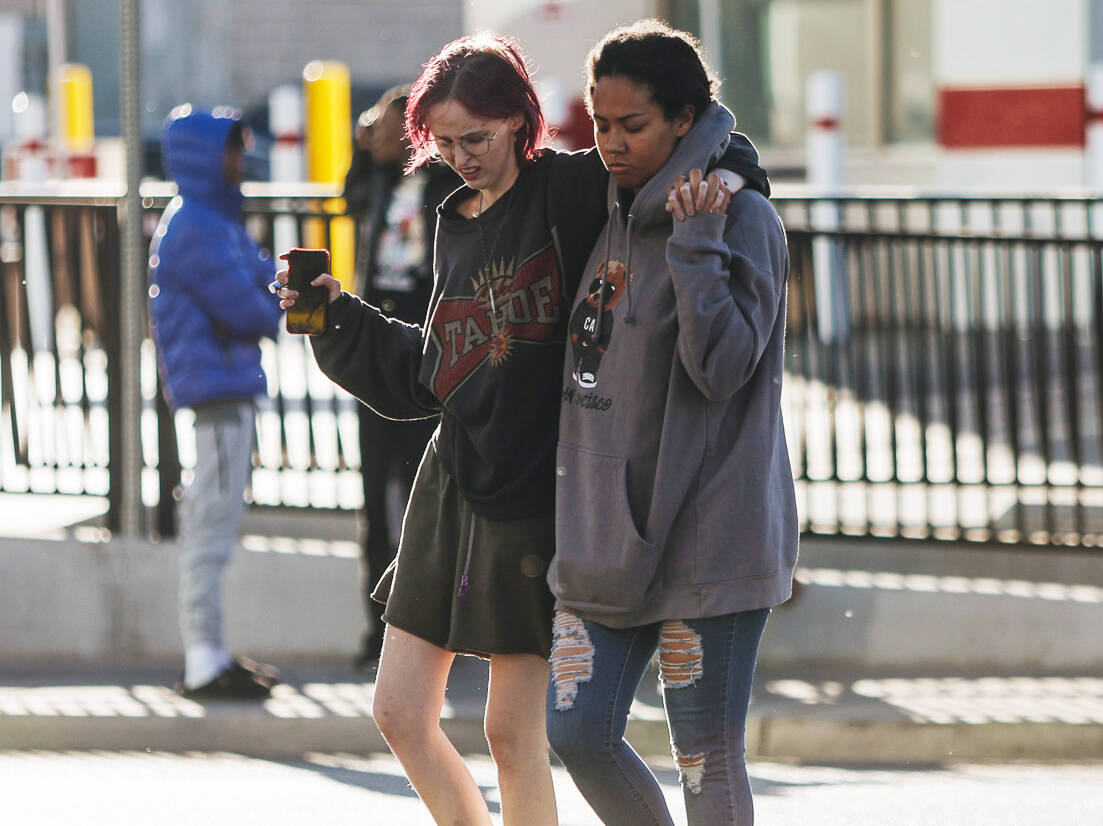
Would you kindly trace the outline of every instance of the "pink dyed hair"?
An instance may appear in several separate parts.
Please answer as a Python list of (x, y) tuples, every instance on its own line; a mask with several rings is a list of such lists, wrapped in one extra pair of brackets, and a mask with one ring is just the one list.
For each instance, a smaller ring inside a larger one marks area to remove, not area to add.
[(431, 136), (425, 121), (429, 109), (436, 104), (454, 99), (477, 117), (487, 119), (503, 119), (519, 113), (525, 119), (516, 136), (516, 150), (518, 161), (523, 164), (531, 161), (550, 136), (521, 48), (515, 41), (494, 33), (481, 33), (460, 38), (449, 43), (434, 57), (425, 64), (422, 72), (411, 88), (406, 109), (406, 126), (413, 151), (407, 169), (411, 172), (431, 159)]

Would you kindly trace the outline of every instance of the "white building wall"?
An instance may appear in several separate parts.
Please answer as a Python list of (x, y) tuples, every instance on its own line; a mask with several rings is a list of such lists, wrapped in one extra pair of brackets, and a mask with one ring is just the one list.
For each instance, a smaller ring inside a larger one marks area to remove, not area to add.
[(1087, 0), (934, 0), (933, 48), (935, 82), (942, 86), (1011, 86), (1079, 83), (1083, 80), (1088, 50)]
[(936, 94), (940, 105), (933, 184), (945, 188), (976, 187), (1009, 190), (1033, 190), (1078, 186), (1083, 178), (1083, 87), (1090, 55), (1090, 0), (934, 0), (932, 33)]

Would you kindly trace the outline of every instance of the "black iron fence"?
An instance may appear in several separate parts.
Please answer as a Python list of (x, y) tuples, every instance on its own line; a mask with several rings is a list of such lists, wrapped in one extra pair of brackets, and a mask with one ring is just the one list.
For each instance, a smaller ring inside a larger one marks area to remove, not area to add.
[[(120, 444), (119, 312), (121, 195), (108, 189), (92, 195), (23, 194), (0, 189), (0, 262), (4, 304), (0, 312), (0, 493), (70, 494), (105, 498), (109, 526), (116, 527), (121, 469), (114, 446)], [(270, 394), (258, 403), (257, 447), (251, 492), (255, 505), (356, 509), (362, 502), (355, 401), (318, 372), (304, 337), (281, 334), (279, 341), (261, 343)], [(151, 531), (165, 535), (174, 532), (174, 503), (193, 466), (195, 447), (187, 424), (190, 411), (170, 412), (163, 401), (152, 340), (145, 336), (140, 355), (142, 468), (140, 488)], [(278, 195), (256, 186), (247, 201), (248, 228), (267, 254), (302, 243), (339, 249), (351, 272), (355, 229), (347, 218), (335, 217), (332, 186), (281, 187)], [(165, 186), (143, 188), (144, 228), (148, 241), (172, 192)]]
[(777, 204), (788, 229), (792, 259), (785, 406), (804, 529), (811, 532), (1099, 547), (1103, 540), (1103, 445), (1100, 438), (1103, 365), (1103, 223), (1098, 202), (1079, 198), (931, 198), (866, 196), (838, 198), (779, 198)]
[(107, 357), (117, 346), (114, 308), (118, 306), (119, 237), (116, 198), (10, 197), (0, 198), (0, 271), (3, 305), (0, 309), (0, 491), (110, 495), (111, 393), (113, 360)]
[[(991, 198), (864, 195), (830, 197), (783, 191), (774, 200), (788, 231), (791, 255), (786, 378), (783, 400), (804, 531), (819, 533), (1101, 547), (1103, 538), (1103, 203), (1087, 198)], [(62, 493), (104, 497), (113, 509), (120, 471), (110, 446), (117, 443), (117, 319), (119, 272), (119, 194), (23, 196), (0, 190), (0, 260), (4, 302), (0, 319), (0, 493)], [(260, 402), (252, 492), (255, 505), (355, 509), (361, 501), (355, 401), (320, 375), (303, 338), (284, 335), (262, 348), (270, 394)], [(141, 352), (142, 497), (152, 530), (171, 534), (173, 503), (181, 476), (186, 480), (195, 453), (188, 427), (174, 427), (159, 390), (154, 349), (147, 337)], [(333, 247), (351, 270), (353, 228), (334, 219), (331, 189), (305, 187), (275, 191), (257, 187), (247, 200), (249, 227), (264, 249), (281, 250), (298, 243)], [(170, 191), (143, 189), (147, 234), (151, 234)]]

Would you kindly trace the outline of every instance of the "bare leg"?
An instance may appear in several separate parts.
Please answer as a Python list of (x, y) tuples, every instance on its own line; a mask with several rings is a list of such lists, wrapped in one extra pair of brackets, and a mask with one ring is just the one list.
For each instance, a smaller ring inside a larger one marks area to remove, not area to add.
[(549, 674), (548, 663), (543, 657), (528, 654), (492, 655), (485, 724), (488, 743), (497, 767), (504, 826), (555, 826), (558, 822), (550, 766), (545, 721), (545, 703)]
[(387, 630), (376, 683), (373, 711), (376, 723), (416, 791), (438, 824), (453, 826), (491, 826), (489, 812), (481, 793), (464, 762), (439, 725), (447, 678), (455, 654), (390, 625)]

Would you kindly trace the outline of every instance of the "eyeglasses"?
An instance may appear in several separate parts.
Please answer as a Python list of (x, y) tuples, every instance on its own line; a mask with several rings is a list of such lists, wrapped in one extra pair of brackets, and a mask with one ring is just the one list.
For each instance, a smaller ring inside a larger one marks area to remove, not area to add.
[(443, 157), (454, 157), (457, 144), (469, 157), (480, 157), (487, 154), (490, 150), (492, 142), (500, 131), (501, 126), (491, 135), (470, 135), (464, 136), (455, 141), (444, 138), (429, 140), (428, 145), (430, 150), (433, 154)]

